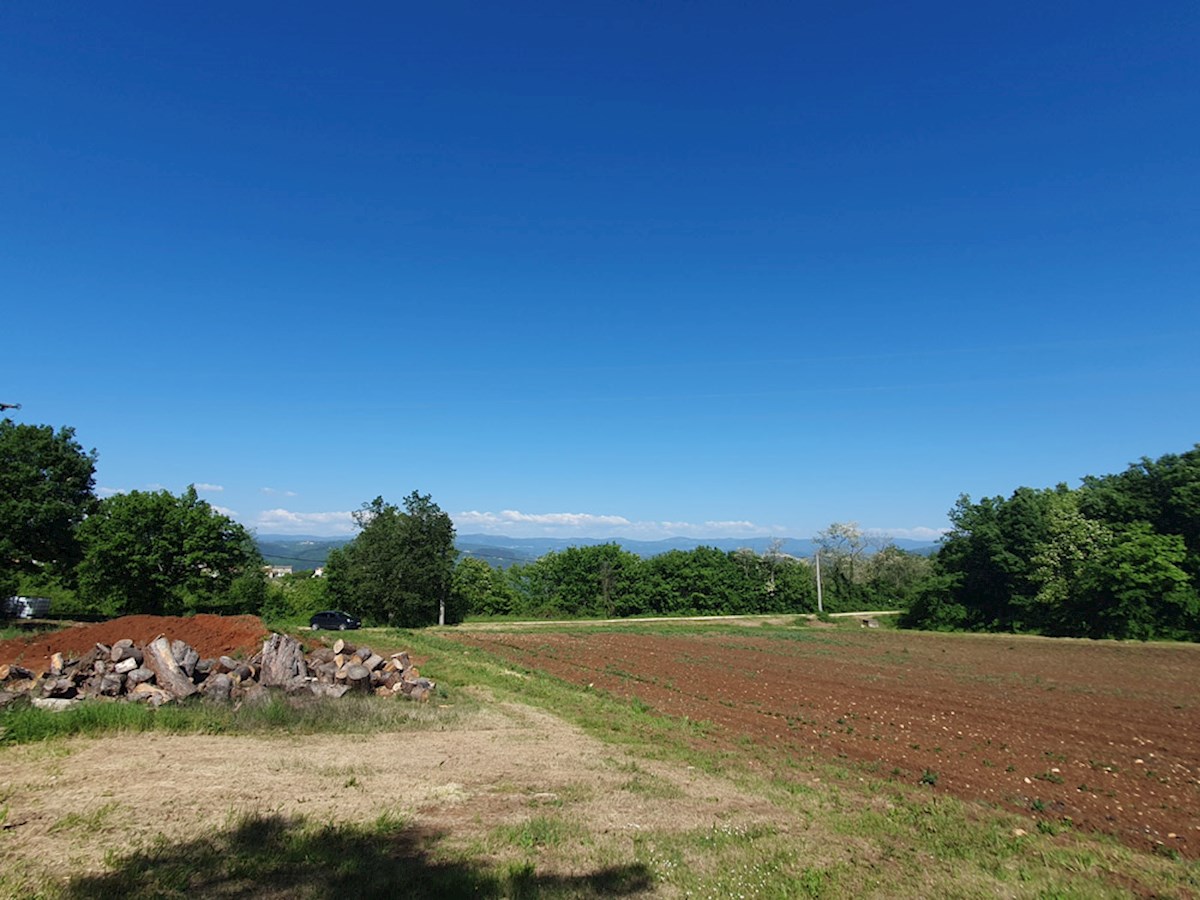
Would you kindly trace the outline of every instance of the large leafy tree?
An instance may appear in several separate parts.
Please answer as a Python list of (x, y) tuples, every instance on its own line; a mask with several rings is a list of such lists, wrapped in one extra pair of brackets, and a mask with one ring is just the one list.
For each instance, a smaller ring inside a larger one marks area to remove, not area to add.
[(1194, 638), (1200, 633), (1200, 599), (1183, 567), (1187, 555), (1183, 536), (1158, 534), (1148, 523), (1138, 522), (1129, 526), (1088, 561), (1080, 576), (1082, 593), (1090, 599), (1094, 608), (1087, 620), (1087, 636), (1144, 639), (1162, 637), (1181, 639)]
[(246, 606), (262, 602), (261, 558), (246, 528), (214, 510), (191, 486), (180, 497), (165, 491), (124, 493), (104, 499), (78, 529), (84, 556), (78, 568), (79, 591), (82, 598), (103, 612), (113, 615), (137, 613), (174, 615), (203, 611), (249, 612)]
[(1080, 507), (1090, 517), (1121, 525), (1143, 522), (1149, 523), (1159, 534), (1174, 534), (1182, 537), (1189, 556), (1187, 564), (1194, 577), (1200, 570), (1200, 444), (1181, 454), (1167, 454), (1156, 460), (1145, 458), (1118, 474), (1100, 477), (1086, 476), (1080, 491)]
[(645, 565), (653, 610), (667, 614), (735, 614), (759, 611), (763, 597), (761, 580), (756, 580), (755, 574), (733, 554), (709, 546), (701, 546), (689, 551), (673, 550), (647, 560)]
[(73, 429), (64, 427), (56, 432), (51, 426), (18, 424), (7, 418), (0, 421), (0, 588), (6, 596), (14, 587), (16, 577), (23, 573), (69, 574), (79, 556), (74, 530), (96, 503), (93, 491), (96, 451), (85, 452), (75, 439)]
[(487, 562), (472, 556), (463, 556), (455, 565), (452, 582), (452, 595), (455, 606), (467, 613), (486, 615), (504, 615), (513, 611), (515, 597), (506, 580), (503, 572), (490, 566)]
[(454, 546), (455, 529), (450, 518), (429, 496), (414, 491), (404, 499), (402, 510), (378, 497), (354, 513), (360, 531), (353, 541), (330, 554), (325, 570), (331, 602), (372, 622), (408, 627), (461, 620), (464, 610), (459, 608), (451, 591), (456, 553)]

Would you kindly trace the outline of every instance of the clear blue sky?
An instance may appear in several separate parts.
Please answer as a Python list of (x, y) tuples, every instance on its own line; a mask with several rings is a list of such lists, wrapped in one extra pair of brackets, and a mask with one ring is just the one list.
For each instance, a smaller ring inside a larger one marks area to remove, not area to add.
[(1200, 7), (1193, 2), (1115, 3), (202, 3), (6, 1), (0, 8), (0, 289), (4, 301), (0, 401), (23, 403), (17, 421), (75, 426), (82, 444), (99, 449), (98, 486), (104, 491), (200, 485), (204, 497), (262, 533), (338, 533), (362, 501), (428, 491), (465, 533), (660, 536), (808, 535), (836, 520), (918, 536), (943, 527), (957, 494), (990, 495), (1120, 470), (1137, 458), (1187, 450), (1200, 438)]

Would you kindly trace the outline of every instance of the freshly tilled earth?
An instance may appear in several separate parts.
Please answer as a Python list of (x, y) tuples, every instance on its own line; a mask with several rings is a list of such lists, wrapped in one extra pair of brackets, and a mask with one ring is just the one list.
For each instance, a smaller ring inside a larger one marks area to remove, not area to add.
[(721, 633), (680, 636), (613, 631), (592, 633), (459, 633), (455, 638), (524, 666), (649, 705), (657, 713), (713, 723), (712, 741), (742, 749), (749, 738), (757, 758), (785, 773), (784, 759), (797, 755), (860, 763), (876, 775), (923, 785), (932, 790), (1028, 813), (1034, 819), (1108, 833), (1135, 847), (1200, 857), (1200, 646), (1083, 641), (1005, 636), (939, 635), (884, 630), (800, 629), (767, 635)]
[(51, 655), (58, 651), (68, 658), (83, 656), (98, 643), (110, 645), (120, 639), (130, 639), (140, 646), (164, 634), (172, 640), (181, 640), (193, 647), (203, 658), (250, 655), (262, 648), (262, 642), (270, 632), (259, 617), (247, 615), (227, 616), (201, 614), (188, 617), (138, 615), (126, 616), (94, 624), (79, 625), (31, 638), (17, 638), (0, 642), (0, 663), (17, 663), (36, 672), (49, 670)]

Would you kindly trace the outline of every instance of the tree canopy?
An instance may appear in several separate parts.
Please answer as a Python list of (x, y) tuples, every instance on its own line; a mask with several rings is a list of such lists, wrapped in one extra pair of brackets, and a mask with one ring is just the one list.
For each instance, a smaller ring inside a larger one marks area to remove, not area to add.
[(51, 426), (17, 424), (11, 419), (0, 420), (0, 588), (5, 596), (13, 590), (16, 575), (46, 570), (54, 574), (68, 575), (79, 556), (75, 530), (96, 503), (93, 491), (96, 451), (85, 452), (75, 439), (73, 428), (63, 427), (56, 432)]
[(377, 497), (353, 514), (360, 531), (350, 543), (331, 552), (325, 569), (330, 602), (371, 622), (406, 627), (417, 627), (437, 623), (444, 613), (446, 622), (460, 621), (464, 611), (454, 602), (456, 595), (451, 592), (456, 554), (452, 519), (433, 502), (430, 495), (414, 491), (403, 500), (403, 510)]
[(78, 529), (84, 555), (78, 567), (79, 593), (84, 600), (110, 615), (139, 613), (176, 615), (202, 611), (255, 612), (263, 600), (261, 558), (247, 530), (200, 499), (191, 485), (180, 497), (167, 491), (122, 493), (103, 499)]
[(1017, 631), (1099, 638), (1200, 638), (1200, 447), (1187, 452), (1142, 460), (1117, 475), (1085, 477), (1077, 490), (1061, 484), (1051, 489), (1017, 488), (1010, 497), (990, 497), (974, 502), (964, 494), (949, 515), (953, 526), (936, 557), (934, 575), (912, 604), (904, 623), (916, 627)]

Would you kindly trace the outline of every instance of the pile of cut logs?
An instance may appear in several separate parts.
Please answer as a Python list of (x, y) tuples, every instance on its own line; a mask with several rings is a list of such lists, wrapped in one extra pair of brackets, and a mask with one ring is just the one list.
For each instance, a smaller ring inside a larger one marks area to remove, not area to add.
[(405, 651), (384, 657), (365, 646), (356, 647), (343, 640), (305, 654), (297, 639), (274, 632), (250, 660), (239, 660), (225, 656), (204, 660), (189, 644), (161, 636), (140, 647), (127, 638), (110, 645), (98, 644), (78, 659), (64, 659), (62, 653), (53, 654), (48, 672), (35, 672), (19, 665), (0, 665), (0, 707), (27, 693), (36, 707), (63, 709), (87, 697), (143, 701), (155, 706), (197, 695), (223, 702), (259, 699), (271, 688), (335, 698), (353, 692), (427, 700), (437, 686), (421, 675)]

